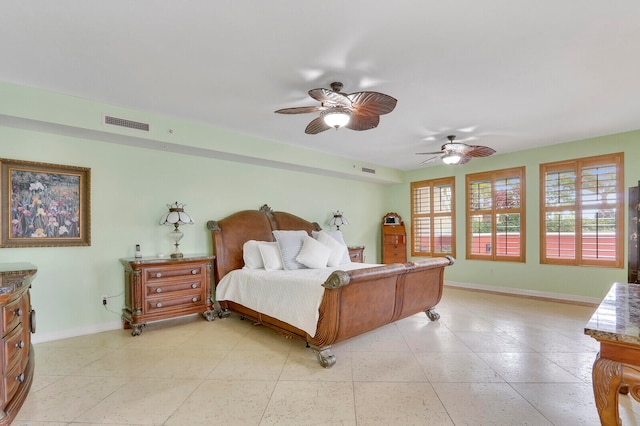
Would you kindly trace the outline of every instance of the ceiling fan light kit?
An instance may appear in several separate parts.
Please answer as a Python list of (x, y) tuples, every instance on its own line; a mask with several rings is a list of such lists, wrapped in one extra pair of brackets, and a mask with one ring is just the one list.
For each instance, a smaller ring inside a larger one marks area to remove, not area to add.
[(351, 118), (352, 113), (349, 109), (342, 107), (333, 107), (325, 110), (321, 112), (321, 116), (326, 124), (331, 127), (338, 129), (338, 128), (343, 127), (348, 124)]
[(443, 163), (447, 164), (448, 165), (453, 165), (457, 164), (461, 161), (462, 157), (462, 156), (456, 153), (451, 153), (443, 156), (442, 159)]

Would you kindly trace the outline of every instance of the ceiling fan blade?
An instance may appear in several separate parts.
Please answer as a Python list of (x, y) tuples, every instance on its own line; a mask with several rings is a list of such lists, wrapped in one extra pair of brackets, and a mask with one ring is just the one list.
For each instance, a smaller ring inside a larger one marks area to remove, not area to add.
[(436, 151), (434, 152), (422, 152), (414, 153), (417, 155), (433, 155), (442, 154), (442, 151)]
[(317, 134), (326, 130), (330, 129), (331, 127), (327, 125), (322, 117), (317, 117), (317, 118), (311, 121), (307, 126), (305, 130), (306, 135), (307, 134)]
[(426, 159), (419, 164), (422, 165), (428, 164), (435, 161), (440, 158), (440, 156), (437, 156)]
[(461, 158), (456, 164), (460, 165), (461, 164), (465, 164), (469, 162), (472, 158), (471, 156), (467, 155), (462, 155)]
[(354, 114), (349, 121), (344, 127), (354, 130), (359, 131), (372, 129), (378, 126), (380, 120), (378, 116), (359, 116)]
[(465, 155), (472, 157), (486, 157), (491, 155), (497, 152), (493, 149), (485, 146), (475, 145), (470, 145), (470, 149), (465, 152)]
[(316, 88), (318, 89), (313, 89), (308, 92), (311, 97), (316, 100), (324, 104), (328, 104), (333, 106), (337, 106), (352, 107), (352, 102), (348, 97), (341, 93), (331, 90), (323, 88)]
[(349, 94), (347, 97), (351, 100), (354, 111), (355, 114), (367, 116), (377, 116), (386, 114), (394, 110), (397, 100), (390, 96), (378, 92), (365, 91)]
[(280, 109), (275, 111), (275, 113), (286, 114), (294, 114), (309, 113), (322, 111), (325, 108), (321, 106), (307, 106), (305, 107), (297, 107)]

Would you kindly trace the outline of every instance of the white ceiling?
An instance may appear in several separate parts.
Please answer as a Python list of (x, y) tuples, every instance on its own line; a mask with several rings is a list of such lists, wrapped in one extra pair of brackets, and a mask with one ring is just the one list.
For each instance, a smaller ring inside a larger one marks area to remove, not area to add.
[[(406, 170), (418, 168), (425, 157), (414, 152), (438, 150), (450, 133), (472, 144), (491, 146), (498, 154), (640, 128), (640, 0), (535, 0), (379, 1), (221, 0), (121, 0), (99, 1), (76, 0), (4, 1), (0, 9), (0, 80), (207, 124), (267, 139), (332, 153), (370, 163)], [(345, 93), (372, 89), (399, 99), (395, 111), (381, 117), (379, 128), (360, 132), (344, 129), (327, 131), (317, 135), (305, 135), (304, 130), (315, 114), (275, 115), (275, 109), (318, 104), (306, 94), (311, 88), (328, 87), (332, 81), (342, 81)]]

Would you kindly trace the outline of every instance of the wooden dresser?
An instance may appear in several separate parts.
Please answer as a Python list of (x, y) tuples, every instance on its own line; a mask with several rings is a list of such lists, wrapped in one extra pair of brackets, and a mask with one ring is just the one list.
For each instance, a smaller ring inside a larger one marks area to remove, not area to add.
[(2, 333), (2, 351), (0, 356), (2, 363), (1, 405), (0, 418), (0, 425), (9, 425), (14, 419), (22, 405), (30, 389), (34, 372), (34, 353), (31, 343), (31, 333), (35, 332), (35, 312), (31, 307), (29, 290), (31, 286), (31, 282), (37, 271), (34, 265), (27, 263), (0, 263), (0, 305), (2, 309), (2, 314), (0, 318)]
[(400, 216), (397, 213), (391, 212), (385, 215), (382, 220), (382, 264), (399, 263), (403, 263), (407, 262), (406, 232), (404, 224)]
[(177, 317), (196, 313), (200, 313), (209, 321), (215, 320), (212, 299), (211, 275), (214, 256), (188, 256), (179, 259), (163, 258), (124, 258), (119, 260), (124, 267), (125, 298), (122, 318), (124, 328), (131, 328), (133, 336), (140, 335), (147, 322)]

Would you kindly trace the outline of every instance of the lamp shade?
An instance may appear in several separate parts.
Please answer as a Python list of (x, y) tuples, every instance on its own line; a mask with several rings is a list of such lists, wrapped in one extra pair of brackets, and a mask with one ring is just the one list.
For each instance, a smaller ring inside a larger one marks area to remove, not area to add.
[(329, 223), (332, 226), (336, 226), (339, 231), (339, 226), (348, 225), (349, 223), (348, 221), (341, 211), (337, 210), (337, 211), (333, 213), (333, 216)]
[(460, 154), (456, 153), (449, 153), (442, 157), (442, 160), (445, 164), (450, 165), (458, 164), (461, 161), (462, 157)]
[(160, 221), (161, 226), (162, 225), (191, 224), (195, 223), (190, 215), (184, 211), (184, 207), (186, 204), (176, 202), (172, 204), (167, 204), (169, 211), (163, 215)]
[(321, 116), (326, 124), (331, 127), (337, 128), (345, 126), (350, 120), (352, 113), (348, 108), (340, 107), (333, 107), (326, 110), (322, 111)]

